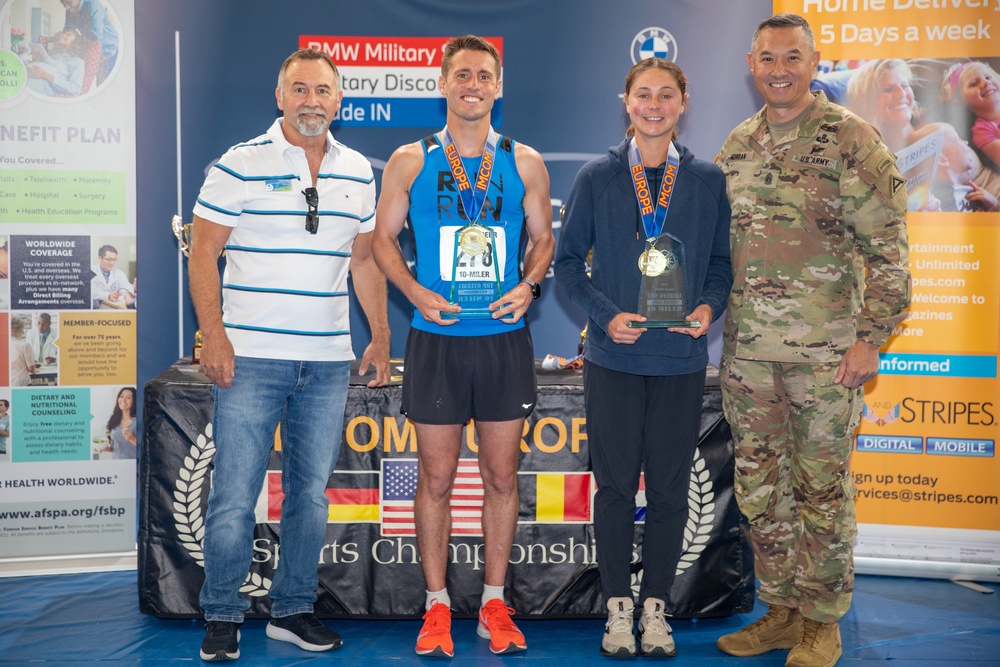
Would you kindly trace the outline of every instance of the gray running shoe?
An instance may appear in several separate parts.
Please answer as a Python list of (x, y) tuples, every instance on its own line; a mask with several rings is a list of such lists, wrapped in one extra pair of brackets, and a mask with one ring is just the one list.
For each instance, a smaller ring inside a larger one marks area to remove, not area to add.
[(654, 657), (672, 657), (677, 655), (675, 643), (672, 637), (672, 627), (665, 621), (663, 600), (655, 598), (647, 598), (644, 602), (638, 625), (639, 649), (639, 655)]
[(624, 597), (615, 597), (608, 600), (608, 619), (602, 640), (600, 654), (613, 657), (633, 657), (636, 653), (636, 641), (633, 633), (634, 605), (632, 599)]

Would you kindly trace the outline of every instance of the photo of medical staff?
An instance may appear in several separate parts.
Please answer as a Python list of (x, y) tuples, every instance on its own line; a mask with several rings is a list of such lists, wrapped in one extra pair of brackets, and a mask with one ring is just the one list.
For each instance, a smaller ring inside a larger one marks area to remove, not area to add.
[(135, 275), (135, 239), (122, 237), (106, 238), (95, 236), (92, 240), (92, 247), (96, 247), (96, 263), (92, 266), (91, 293), (91, 301), (93, 309), (110, 310), (136, 309), (137, 293), (137, 281)]
[(113, 72), (119, 60), (121, 28), (117, 17), (103, 0), (14, 0), (7, 7), (5, 24), (9, 25), (9, 36), (5, 33), (0, 40), (0, 48), (10, 49), (21, 61), (26, 71), (26, 89), (46, 98), (73, 98), (88, 94), (98, 89)]

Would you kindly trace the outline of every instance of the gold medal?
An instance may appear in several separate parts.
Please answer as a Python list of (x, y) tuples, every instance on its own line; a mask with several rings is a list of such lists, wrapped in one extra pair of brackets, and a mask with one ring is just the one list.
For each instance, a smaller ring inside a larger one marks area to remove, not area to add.
[(664, 253), (652, 246), (643, 251), (638, 260), (639, 271), (645, 276), (654, 277), (661, 275), (667, 268), (668, 260)]
[(463, 253), (467, 256), (473, 256), (481, 254), (486, 250), (488, 242), (481, 225), (472, 225), (459, 231), (459, 245)]

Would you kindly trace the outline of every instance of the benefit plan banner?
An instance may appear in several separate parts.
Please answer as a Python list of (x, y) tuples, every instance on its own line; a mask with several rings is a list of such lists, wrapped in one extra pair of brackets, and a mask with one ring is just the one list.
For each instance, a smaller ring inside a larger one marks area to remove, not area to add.
[(0, 369), (0, 559), (132, 552), (136, 546), (136, 462), (139, 430), (137, 396), (135, 142), (134, 8), (132, 0), (0, 0), (0, 303), (1, 336), (7, 351)]
[(1000, 0), (778, 0), (773, 10), (801, 14), (811, 23), (822, 59), (813, 86), (878, 127), (907, 180), (912, 300), (909, 318), (896, 329), (881, 355), (880, 375), (866, 387), (865, 405), (852, 460), (859, 524), (857, 556), (992, 566), (1000, 565), (1000, 465), (996, 447), (1000, 425), (1000, 386), (997, 363), (1000, 336), (1000, 82)]

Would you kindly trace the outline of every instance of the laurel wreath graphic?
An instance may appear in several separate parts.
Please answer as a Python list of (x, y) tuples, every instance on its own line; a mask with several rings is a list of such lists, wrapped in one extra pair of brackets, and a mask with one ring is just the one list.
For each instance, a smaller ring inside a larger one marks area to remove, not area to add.
[(680, 575), (698, 559), (708, 543), (715, 518), (715, 509), (713, 484), (704, 459), (700, 453), (700, 448), (696, 448), (689, 485), (689, 508), (688, 519), (685, 526), (681, 554), (675, 575)]
[[(214, 458), (216, 449), (212, 437), (212, 424), (208, 422), (203, 433), (199, 434), (191, 446), (175, 481), (174, 488), (173, 515), (180, 542), (199, 566), (204, 567), (203, 543), (205, 526), (201, 508), (203, 491), (208, 474), (210, 464)], [(266, 595), (271, 585), (271, 580), (250, 571), (239, 591), (255, 598)]]
[[(694, 564), (704, 550), (710, 538), (710, 534), (715, 517), (715, 495), (712, 481), (704, 459), (701, 455), (700, 449), (696, 447), (689, 484), (689, 512), (685, 527), (681, 553), (675, 574), (679, 576)], [(638, 597), (644, 570), (640, 570), (632, 575), (632, 589), (634, 595)]]

